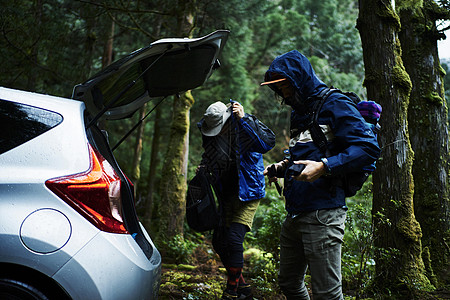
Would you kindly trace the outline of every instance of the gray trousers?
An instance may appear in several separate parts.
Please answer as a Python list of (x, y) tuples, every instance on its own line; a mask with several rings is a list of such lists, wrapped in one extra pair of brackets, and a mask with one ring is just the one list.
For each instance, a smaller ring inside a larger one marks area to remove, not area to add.
[(323, 300), (343, 299), (341, 276), (341, 249), (344, 233), (346, 214), (346, 209), (342, 208), (319, 210), (305, 213), (295, 216), (288, 215), (282, 226), (280, 241), (280, 263), (279, 284), (282, 291), (288, 300), (293, 299), (310, 299), (304, 280), (307, 269), (309, 267), (311, 278), (311, 286), (314, 300)]

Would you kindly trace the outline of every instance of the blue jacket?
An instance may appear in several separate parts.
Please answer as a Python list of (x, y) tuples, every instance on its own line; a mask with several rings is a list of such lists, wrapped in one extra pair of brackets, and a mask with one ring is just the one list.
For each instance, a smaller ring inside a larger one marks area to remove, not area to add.
[[(361, 171), (364, 167), (373, 163), (380, 156), (380, 150), (376, 137), (357, 109), (356, 105), (344, 95), (339, 93), (333, 93), (327, 99), (323, 105), (318, 116), (318, 122), (327, 137), (330, 154), (327, 158), (331, 176), (323, 176), (311, 183), (285, 178), (285, 187), (286, 207), (287, 211), (293, 213), (341, 207), (345, 207), (345, 197), (343, 189), (335, 183), (337, 178), (349, 172)], [(300, 133), (291, 139), (289, 147), (291, 157), (290, 162), (300, 160), (308, 160), (319, 161), (325, 156), (313, 142), (309, 132), (308, 128), (316, 97), (326, 86), (316, 75), (308, 59), (299, 52), (294, 50), (277, 57), (273, 62), (266, 73), (265, 80), (270, 80), (273, 72), (286, 77), (303, 100), (305, 106), (299, 111), (293, 111), (291, 115), (291, 128), (301, 128)]]
[[(233, 139), (236, 140), (238, 146), (233, 151), (233, 159), (236, 163), (237, 167), (239, 182), (239, 197), (241, 201), (248, 201), (260, 199), (265, 197), (265, 179), (263, 173), (264, 171), (263, 154), (272, 149), (275, 144), (275, 134), (264, 124), (258, 120), (255, 116), (245, 113), (244, 117), (238, 121), (232, 115), (229, 120), (232, 124), (232, 130), (236, 130)], [(207, 153), (218, 149), (207, 145), (216, 137), (203, 136), (203, 145), (205, 152), (203, 156), (202, 163), (210, 166), (212, 165), (211, 158), (218, 157), (213, 153)], [(201, 128), (202, 120), (198, 123), (198, 127)], [(220, 189), (228, 187), (219, 186)]]

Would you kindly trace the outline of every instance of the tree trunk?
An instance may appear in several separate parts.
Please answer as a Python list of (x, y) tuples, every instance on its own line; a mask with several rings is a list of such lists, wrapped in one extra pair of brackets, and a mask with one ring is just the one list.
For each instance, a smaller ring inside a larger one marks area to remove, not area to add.
[(84, 54), (82, 60), (81, 78), (84, 80), (89, 77), (92, 67), (92, 60), (94, 53), (95, 44), (97, 40), (97, 35), (96, 37), (95, 29), (97, 25), (97, 18), (95, 17), (96, 11), (95, 13), (95, 8), (89, 5), (82, 5), (80, 13), (81, 17), (86, 23), (85, 33), (86, 35), (84, 42)]
[(159, 210), (160, 219), (159, 226), (159, 233), (158, 237), (160, 242), (163, 242), (159, 247), (163, 255), (164, 255), (167, 246), (164, 242), (169, 242), (177, 235), (183, 236), (183, 230), (185, 211), (185, 203), (187, 180), (187, 159), (190, 121), (189, 118), (189, 110), (194, 102), (194, 100), (189, 90), (180, 97), (175, 97), (173, 108), (173, 121), (171, 126), (167, 152), (165, 157), (164, 164), (161, 174), (162, 179), (160, 184), (161, 206)]
[[(29, 59), (33, 64), (30, 72), (28, 72), (26, 88), (29, 91), (36, 91), (38, 84), (39, 73), (36, 69), (36, 66), (39, 66), (39, 56), (38, 58), (40, 43), (41, 38), (36, 38), (29, 50)], [(33, 11), (35, 23), (35, 29), (38, 33), (42, 25), (43, 9), (43, 1), (37, 0), (34, 4), (34, 11)]]
[(369, 99), (373, 99), (379, 102), (383, 108), (379, 138), (382, 153), (373, 177), (374, 191), (373, 210), (375, 257), (376, 263), (374, 283), (374, 288), (377, 293), (397, 292), (400, 296), (411, 297), (411, 292), (418, 288), (428, 287), (430, 283), (424, 274), (424, 267), (421, 255), (421, 228), (414, 215), (413, 204), (413, 195), (414, 189), (412, 173), (413, 153), (410, 145), (407, 118), (408, 99), (411, 88), (411, 82), (401, 60), (400, 45), (397, 35), (400, 28), (400, 20), (393, 8), (393, 3), (381, 0), (360, 0), (360, 10), (357, 27), (361, 36), (365, 69), (365, 86), (367, 90)]
[[(161, 199), (161, 207), (159, 211), (160, 216), (158, 240), (163, 243), (159, 245), (160, 252), (164, 255), (167, 249), (168, 243), (172, 241), (176, 236), (184, 237), (184, 227), (185, 207), (187, 183), (187, 170), (189, 147), (189, 129), (190, 125), (189, 112), (194, 102), (191, 92), (187, 91), (179, 97), (175, 97), (173, 111), (173, 119), (171, 127), (167, 153), (164, 162), (164, 167), (162, 171), (161, 187), (160, 191)], [(177, 35), (180, 36), (192, 37), (192, 33), (194, 28), (194, 20), (195, 2), (188, 0), (178, 0), (177, 13)]]
[[(137, 128), (136, 134), (136, 138), (134, 151), (132, 167), (132, 180), (134, 184), (135, 194), (137, 190), (140, 178), (140, 167), (142, 155), (143, 147), (143, 138), (144, 134), (145, 120), (143, 120)], [(139, 120), (143, 119), (146, 113), (146, 105), (143, 105), (139, 111)]]
[(111, 21), (111, 25), (107, 40), (104, 46), (103, 54), (102, 59), (102, 69), (103, 69), (110, 65), (112, 61), (113, 55), (113, 47), (114, 37), (115, 27), (115, 23), (112, 19)]
[[(445, 240), (449, 240), (449, 188), (448, 184), (449, 172), (449, 162), (448, 153), (449, 149), (448, 134), (447, 109), (444, 97), (443, 77), (444, 73), (439, 61), (437, 49), (437, 40), (439, 36), (436, 27), (436, 20), (433, 14), (433, 6), (437, 6), (433, 0), (418, 1), (414, 7), (410, 1), (398, 1), (397, 9), (401, 18), (402, 29), (399, 35), (402, 46), (404, 64), (413, 84), (408, 112), (408, 118), (411, 143), (415, 157), (413, 167), (414, 187), (414, 210), (423, 232), (422, 242), (424, 253), (423, 257), (428, 277), (436, 286), (440, 282), (444, 284), (450, 282), (449, 252)], [(434, 273), (438, 275), (436, 279)]]
[[(159, 105), (155, 107), (155, 116), (153, 128), (153, 139), (152, 139), (149, 169), (147, 180), (147, 196), (144, 204), (143, 223), (145, 227), (148, 231), (151, 231), (153, 211), (154, 205), (154, 197), (156, 177), (156, 172), (158, 165), (158, 155), (160, 146), (161, 128), (162, 124), (161, 123), (162, 107)], [(161, 31), (162, 21), (163, 20), (161, 16), (157, 16), (154, 26), (154, 34), (157, 38), (159, 36)]]
[(150, 230), (152, 223), (151, 221), (153, 213), (154, 200), (154, 196), (156, 177), (156, 172), (158, 164), (158, 155), (160, 146), (161, 126), (162, 126), (161, 121), (162, 108), (159, 105), (155, 110), (155, 117), (153, 129), (153, 136), (151, 150), (150, 163), (148, 177), (147, 181), (148, 185), (148, 191), (147, 198), (145, 204), (144, 221), (144, 225), (148, 231)]

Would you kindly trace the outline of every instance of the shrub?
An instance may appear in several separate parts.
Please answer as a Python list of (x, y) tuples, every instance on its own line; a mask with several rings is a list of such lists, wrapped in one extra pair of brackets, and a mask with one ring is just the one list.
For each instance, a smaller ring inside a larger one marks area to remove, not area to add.
[(357, 299), (368, 285), (375, 268), (373, 238), (373, 227), (371, 214), (372, 202), (372, 181), (368, 180), (361, 190), (353, 197), (347, 199), (347, 204), (348, 208), (342, 255), (342, 274), (344, 289), (356, 294)]

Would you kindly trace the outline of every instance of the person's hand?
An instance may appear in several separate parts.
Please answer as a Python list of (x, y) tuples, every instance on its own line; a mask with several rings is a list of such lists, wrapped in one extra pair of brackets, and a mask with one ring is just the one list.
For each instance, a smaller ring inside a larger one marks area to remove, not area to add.
[(282, 163), (285, 161), (283, 161), (281, 162), (267, 166), (263, 172), (263, 175), (268, 177), (268, 182), (270, 187), (273, 181), (274, 182), (278, 192), (281, 197), (282, 195), (282, 189), (280, 185), (278, 183), (278, 175), (277, 168), (283, 168), (284, 164)]
[(233, 102), (232, 105), (232, 111), (235, 117), (239, 120), (243, 118), (244, 116), (245, 115), (243, 106), (237, 102)]
[(272, 167), (272, 163), (271, 165), (267, 166), (263, 172), (263, 175), (268, 177), (269, 186), (271, 186), (271, 183), (274, 182), (278, 182), (278, 178), (276, 176), (270, 177), (269, 175), (269, 171), (268, 169)]
[(300, 160), (298, 161), (294, 161), (295, 164), (304, 164), (305, 166), (304, 170), (298, 175), (291, 178), (295, 179), (293, 180), (301, 181), (312, 182), (316, 180), (326, 173), (325, 165), (320, 161), (319, 162), (315, 161), (305, 160)]
[(203, 165), (198, 165), (195, 171), (196, 175), (198, 173), (201, 168), (205, 168), (207, 166)]
[(277, 163), (271, 164), (267, 166), (263, 172), (263, 175), (268, 177), (269, 183), (269, 187), (273, 181), (274, 182), (277, 183), (278, 179), (278, 177), (283, 177), (284, 172), (287, 164), (289, 162), (286, 160), (284, 160)]

